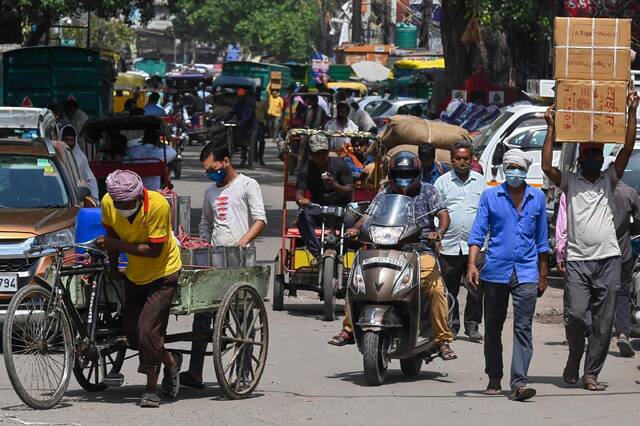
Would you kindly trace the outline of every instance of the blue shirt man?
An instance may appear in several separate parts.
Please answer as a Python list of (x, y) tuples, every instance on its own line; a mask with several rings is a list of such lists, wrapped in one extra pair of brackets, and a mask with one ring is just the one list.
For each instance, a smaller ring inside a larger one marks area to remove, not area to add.
[[(533, 353), (532, 324), (537, 297), (543, 293), (547, 285), (546, 281), (548, 245), (546, 207), (545, 198), (543, 192), (526, 184), (525, 178), (532, 161), (524, 151), (513, 149), (504, 154), (503, 160), (506, 182), (499, 186), (486, 190), (481, 196), (478, 211), (468, 242), (470, 247), (468, 281), (472, 287), (477, 288), (481, 279), (484, 290), (485, 330), (484, 350), (486, 367), (485, 371), (489, 377), (489, 383), (485, 393), (494, 395), (501, 392), (501, 379), (503, 375), (502, 347), (501, 336), (510, 296), (513, 302), (514, 318), (514, 339), (511, 369), (511, 399), (521, 401), (535, 396), (535, 390), (526, 386), (528, 370)], [(479, 275), (476, 265), (477, 257), (489, 234), (488, 248), (483, 269)]]
[(165, 116), (166, 114), (164, 109), (158, 105), (160, 99), (160, 95), (156, 92), (149, 94), (147, 106), (146, 104), (144, 108), (144, 115)]

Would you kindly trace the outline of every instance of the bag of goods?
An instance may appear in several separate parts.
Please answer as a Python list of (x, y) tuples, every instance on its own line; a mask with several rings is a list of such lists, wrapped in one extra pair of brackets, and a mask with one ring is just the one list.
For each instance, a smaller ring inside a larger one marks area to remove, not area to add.
[(386, 148), (390, 149), (398, 145), (420, 145), (426, 143), (431, 143), (437, 148), (448, 150), (451, 145), (461, 140), (465, 140), (470, 141), (471, 139), (468, 131), (460, 127), (442, 122), (427, 120), (418, 117), (406, 115), (397, 115), (391, 117), (381, 137), (381, 141)]

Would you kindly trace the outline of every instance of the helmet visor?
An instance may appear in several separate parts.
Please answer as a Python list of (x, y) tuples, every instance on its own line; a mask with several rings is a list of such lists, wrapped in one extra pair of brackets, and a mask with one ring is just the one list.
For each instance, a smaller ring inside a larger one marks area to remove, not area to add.
[(389, 178), (394, 181), (397, 186), (402, 187), (406, 187), (411, 185), (415, 183), (416, 179), (418, 179), (420, 175), (420, 170), (414, 169), (405, 169), (403, 170), (391, 170), (389, 173)]

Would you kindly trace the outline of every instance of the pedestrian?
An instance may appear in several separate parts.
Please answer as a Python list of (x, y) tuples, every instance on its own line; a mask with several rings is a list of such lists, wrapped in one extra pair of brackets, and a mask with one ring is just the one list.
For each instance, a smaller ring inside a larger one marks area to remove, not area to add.
[(236, 92), (238, 99), (230, 111), (223, 117), (222, 121), (229, 121), (233, 119), (237, 120), (237, 126), (234, 132), (234, 139), (237, 145), (241, 146), (241, 162), (240, 167), (242, 168), (253, 165), (247, 163), (248, 150), (253, 148), (256, 143), (257, 137), (256, 105), (254, 96), (249, 96), (247, 89), (240, 87)]
[[(447, 232), (443, 237), (442, 242), (441, 255), (439, 259), (443, 278), (449, 292), (454, 299), (452, 329), (454, 335), (458, 335), (460, 328), (460, 319), (458, 297), (461, 281), (466, 278), (469, 255), (469, 248), (467, 241), (477, 214), (481, 194), (487, 187), (483, 176), (469, 169), (473, 156), (473, 147), (469, 142), (461, 141), (451, 146), (451, 161), (454, 168), (437, 179), (434, 185), (443, 198), (449, 212), (451, 223)], [(476, 290), (468, 288), (464, 317), (465, 334), (473, 341), (482, 341), (482, 336), (478, 329), (482, 319), (482, 286)]]
[(144, 115), (161, 116), (166, 116), (166, 111), (160, 106), (158, 104), (160, 100), (160, 94), (157, 92), (152, 92), (148, 97), (148, 101), (144, 108)]
[[(630, 289), (632, 285), (635, 260), (632, 255), (631, 240), (631, 233), (632, 219), (634, 223), (640, 220), (640, 197), (635, 189), (619, 181), (614, 191), (614, 206), (613, 215), (617, 238), (621, 253), (621, 272), (620, 285), (616, 292), (617, 298), (614, 323), (616, 342), (622, 357), (633, 357), (635, 352), (629, 340), (631, 327), (630, 296)], [(561, 273), (566, 274), (567, 222), (566, 194), (563, 193), (559, 200), (556, 228), (556, 254), (558, 269)]]
[[(160, 368), (164, 364), (164, 377), (162, 381), (162, 398), (173, 399), (177, 396), (180, 385), (179, 378), (182, 356), (179, 352), (171, 353), (165, 349), (164, 342), (172, 298), (178, 284), (179, 275), (182, 267), (180, 253), (171, 225), (171, 212), (169, 204), (162, 194), (144, 189), (141, 178), (132, 171), (116, 170), (106, 178), (107, 193), (102, 200), (102, 221), (106, 229), (106, 235), (96, 239), (96, 245), (109, 254), (110, 275), (117, 279), (124, 281), (125, 295), (123, 326), (130, 347), (139, 351), (139, 372), (147, 375), (147, 387), (140, 400), (140, 407), (159, 407), (160, 400), (156, 389)], [(118, 259), (121, 253), (126, 253), (128, 262), (124, 276), (118, 270)]]
[(257, 131), (257, 136), (256, 157), (259, 164), (263, 166), (265, 165), (264, 160), (265, 140), (268, 130), (268, 102), (261, 99), (261, 91), (257, 90), (255, 95), (256, 99), (256, 109)]
[(80, 186), (85, 186), (87, 187), (92, 198), (99, 200), (99, 194), (97, 181), (91, 169), (90, 169), (88, 160), (84, 152), (80, 148), (77, 142), (77, 133), (75, 128), (71, 125), (67, 125), (61, 129), (61, 138), (63, 142), (65, 142), (71, 151), (78, 169), (81, 179)]
[[(253, 246), (255, 240), (266, 227), (267, 221), (260, 185), (256, 180), (238, 172), (232, 167), (228, 146), (209, 143), (203, 149), (200, 155), (200, 161), (207, 176), (213, 183), (205, 192), (198, 236), (204, 240), (209, 241), (216, 247), (238, 246), (242, 247)], [(204, 360), (208, 342), (202, 340), (193, 341), (192, 345), (189, 370), (180, 375), (181, 384), (199, 389), (204, 389), (203, 376)], [(210, 332), (213, 317), (213, 313), (196, 313), (194, 317), (192, 328), (194, 335)]]
[(268, 111), (268, 129), (269, 135), (273, 140), (274, 143), (278, 138), (279, 133), (281, 128), (284, 103), (283, 99), (280, 95), (278, 90), (274, 89), (269, 90)]
[(542, 154), (542, 167), (547, 177), (567, 195), (567, 240), (564, 303), (564, 315), (566, 336), (569, 346), (569, 355), (562, 377), (568, 384), (576, 384), (579, 379), (580, 365), (585, 349), (585, 330), (588, 338), (588, 347), (584, 365), (583, 388), (590, 391), (602, 391), (606, 389), (597, 379), (603, 367), (609, 348), (615, 312), (616, 294), (621, 275), (621, 251), (617, 240), (612, 209), (614, 201), (614, 189), (623, 175), (634, 147), (636, 131), (636, 113), (639, 99), (636, 91), (631, 91), (627, 97), (628, 118), (626, 139), (613, 164), (601, 172), (604, 160), (602, 144), (580, 143), (578, 160), (579, 172), (561, 171), (552, 165), (553, 147), (555, 140), (555, 112), (552, 106), (545, 114), (548, 128)]
[(87, 114), (79, 108), (79, 104), (75, 98), (70, 97), (62, 103), (63, 111), (69, 121), (64, 124), (69, 124), (75, 129), (78, 134), (77, 142), (81, 150), (86, 153), (86, 147), (84, 138), (80, 136), (85, 123), (90, 119)]
[(449, 166), (437, 160), (436, 159), (436, 147), (429, 143), (423, 143), (418, 149), (418, 155), (422, 164), (423, 171), (422, 174), (422, 181), (426, 183), (434, 184), (438, 178), (451, 170)]
[[(480, 198), (478, 210), (469, 239), (468, 284), (477, 289), (481, 284), (484, 288), (485, 333), (484, 340), (485, 370), (489, 380), (485, 395), (500, 395), (503, 372), (503, 355), (502, 332), (507, 313), (510, 295), (513, 303), (513, 350), (511, 363), (510, 400), (522, 401), (532, 398), (536, 393), (535, 389), (527, 387), (529, 366), (533, 355), (532, 327), (537, 297), (541, 296), (547, 288), (548, 233), (545, 196), (542, 191), (527, 184), (525, 179), (532, 161), (524, 152), (513, 148), (505, 153), (503, 159), (506, 180), (503, 184), (485, 190)], [(488, 246), (482, 271), (478, 271), (478, 257), (488, 235)]]
[[(339, 102), (336, 107), (337, 114), (336, 117), (328, 121), (324, 127), (327, 131), (350, 132), (358, 132), (358, 127), (349, 117), (350, 110), (349, 105), (345, 102)], [(337, 151), (344, 145), (351, 142), (349, 137), (330, 137), (330, 149), (333, 151)]]

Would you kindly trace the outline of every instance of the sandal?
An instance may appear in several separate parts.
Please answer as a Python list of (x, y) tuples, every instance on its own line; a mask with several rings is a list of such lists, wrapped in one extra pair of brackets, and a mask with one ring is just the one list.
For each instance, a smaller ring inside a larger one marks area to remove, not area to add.
[(157, 394), (153, 393), (145, 393), (141, 396), (140, 403), (140, 407), (145, 408), (158, 408), (160, 405), (160, 399)]
[(519, 401), (521, 402), (530, 399), (536, 395), (536, 390), (532, 388), (527, 388), (525, 384), (521, 384), (513, 390), (509, 398), (510, 400), (515, 401)]
[(606, 387), (597, 381), (596, 377), (592, 376), (586, 376), (586, 374), (583, 378), (583, 388), (586, 390), (599, 392), (607, 390), (606, 389)]
[(502, 390), (500, 382), (500, 379), (494, 378), (490, 378), (486, 390), (484, 391), (484, 395), (493, 396), (500, 395), (502, 394)]
[(579, 378), (579, 365), (572, 361), (568, 360), (562, 375), (563, 380), (568, 384), (574, 385), (578, 382)]
[(356, 343), (355, 342), (354, 338), (352, 333), (350, 333), (345, 330), (341, 330), (339, 334), (333, 337), (332, 338), (332, 339), (327, 342), (330, 344), (336, 346), (342, 346), (352, 344)]
[(180, 386), (180, 375), (179, 375), (182, 363), (182, 354), (178, 352), (171, 352), (172, 355), (176, 363), (176, 368), (174, 369), (164, 367), (164, 376), (162, 382), (162, 397), (170, 400), (175, 399), (178, 393)]
[(448, 361), (452, 360), (457, 359), (457, 356), (455, 352), (451, 348), (448, 343), (443, 343), (438, 349), (439, 355), (444, 361)]
[(179, 373), (179, 380), (181, 386), (185, 386), (197, 389), (204, 389), (205, 385), (203, 382), (196, 380), (192, 374), (188, 371)]

